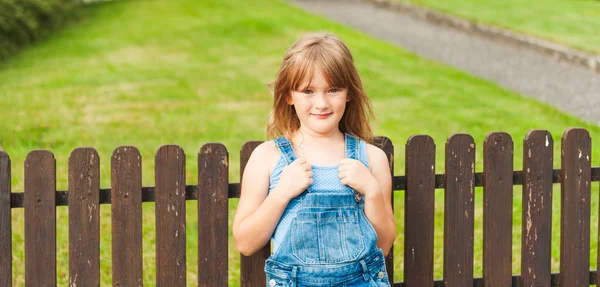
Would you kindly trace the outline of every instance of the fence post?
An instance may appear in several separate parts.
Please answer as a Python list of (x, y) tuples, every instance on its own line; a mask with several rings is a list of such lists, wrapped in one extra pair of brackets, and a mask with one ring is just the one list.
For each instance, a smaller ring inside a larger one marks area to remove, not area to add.
[(484, 161), (483, 194), (484, 203), (483, 212), (484, 229), (483, 236), (483, 279), (485, 287), (500, 286), (512, 286), (512, 250), (513, 186), (513, 168), (514, 145), (510, 135), (502, 132), (487, 134), (484, 143)]
[[(390, 174), (393, 182), (394, 166), (394, 147), (390, 139), (386, 137), (376, 137), (375, 140), (376, 145), (380, 147), (384, 152), (387, 156), (390, 170)], [(394, 278), (394, 259), (393, 261), (394, 255), (394, 247), (393, 244), (386, 258), (386, 270), (388, 274), (388, 278), (391, 285), (393, 285), (394, 281), (393, 276)], [(391, 196), (391, 200), (392, 210), (394, 209), (394, 193), (393, 186), (392, 184)]]
[(524, 180), (523, 184), (522, 235), (521, 280), (521, 286), (527, 287), (532, 286), (551, 286), (551, 243), (552, 209), (553, 165), (553, 140), (551, 135), (548, 131), (540, 130), (534, 130), (527, 133), (523, 147), (523, 164)]
[(406, 183), (404, 219), (405, 223), (404, 266), (404, 279), (406, 287), (433, 286), (434, 215), (435, 195), (435, 144), (433, 139), (426, 135), (417, 135), (409, 138), (406, 145), (405, 161)]
[(561, 216), (560, 279), (560, 286), (589, 286), (590, 218), (591, 148), (591, 139), (589, 133), (583, 129), (569, 129), (563, 134), (561, 147), (562, 151), (561, 166)]
[(37, 150), (28, 153), (25, 163), (25, 192), (24, 196), (25, 218), (25, 286), (56, 286), (56, 165), (54, 156), (51, 152), (43, 150)]
[(111, 196), (112, 208), (112, 276), (113, 286), (142, 286), (142, 206), (141, 156), (137, 148), (130, 146), (121, 146), (114, 150), (111, 161), (111, 180), (112, 192)]
[(78, 148), (73, 150), (69, 158), (68, 180), (69, 237), (69, 286), (100, 286), (100, 267), (99, 263), (100, 249), (100, 224), (99, 220), (100, 214), (99, 195), (100, 177), (99, 168), (100, 164), (98, 154), (94, 148)]
[(156, 286), (186, 286), (186, 200), (185, 195), (186, 177), (185, 154), (182, 148), (176, 145), (165, 145), (160, 147), (155, 156), (155, 212), (156, 246)]
[[(271, 252), (270, 247), (270, 243), (267, 243), (264, 247), (253, 255), (248, 257), (241, 254), (241, 286), (245, 287), (266, 286), (266, 278), (264, 270), (264, 266), (265, 260), (269, 257)], [(263, 142), (259, 141), (251, 141), (245, 143), (241, 149), (240, 164), (240, 189), (242, 185), (243, 172), (253, 150)]]
[(446, 287), (462, 286), (473, 286), (473, 261), (474, 213), (475, 161), (475, 146), (472, 136), (465, 134), (455, 134), (449, 138), (446, 144), (445, 190), (444, 227), (444, 283)]
[(10, 158), (6, 152), (0, 150), (0, 286), (12, 286), (12, 245), (11, 240), (12, 236), (11, 225), (11, 164)]
[(198, 200), (199, 244), (198, 249), (199, 253), (198, 262), (199, 270), (198, 277), (200, 286), (227, 286), (228, 282), (228, 174), (229, 162), (227, 148), (221, 144), (212, 143), (203, 145), (198, 155)]

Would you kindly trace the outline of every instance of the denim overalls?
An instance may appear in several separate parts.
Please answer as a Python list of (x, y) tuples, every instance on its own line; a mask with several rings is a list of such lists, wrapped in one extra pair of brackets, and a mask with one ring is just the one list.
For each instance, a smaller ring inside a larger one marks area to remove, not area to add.
[[(376, 232), (364, 214), (364, 197), (348, 186), (341, 184), (338, 174), (338, 166), (325, 167), (313, 166), (313, 184), (300, 195), (290, 201), (273, 235), (274, 252), (265, 263), (267, 286), (312, 287), (320, 287), (367, 286), (371, 287), (390, 286), (386, 272), (384, 254), (376, 245), (377, 239)], [(285, 162), (273, 169), (275, 181), (271, 180), (271, 190), (277, 182), (284, 164), (289, 164), (295, 160), (296, 156), (290, 142), (284, 136), (274, 140)], [(360, 160), (367, 166), (365, 142), (346, 134), (345, 139), (346, 158)]]

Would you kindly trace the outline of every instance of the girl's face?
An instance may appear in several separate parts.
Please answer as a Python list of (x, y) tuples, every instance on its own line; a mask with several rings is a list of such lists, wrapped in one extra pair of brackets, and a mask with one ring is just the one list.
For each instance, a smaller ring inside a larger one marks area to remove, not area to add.
[(300, 121), (301, 125), (301, 129), (308, 129), (313, 132), (321, 134), (327, 134), (332, 132), (339, 131), (339, 123), (344, 113), (346, 107), (346, 103), (349, 101), (347, 88), (335, 87), (329, 86), (326, 80), (320, 71), (316, 70), (308, 87), (307, 84), (301, 85), (297, 91), (292, 91), (291, 96), (288, 100), (288, 104), (293, 105)]

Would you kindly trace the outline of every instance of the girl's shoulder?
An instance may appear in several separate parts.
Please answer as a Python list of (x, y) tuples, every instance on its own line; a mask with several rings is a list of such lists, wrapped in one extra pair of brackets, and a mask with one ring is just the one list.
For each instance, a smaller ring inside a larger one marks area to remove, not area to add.
[(366, 151), (368, 163), (369, 163), (369, 167), (373, 168), (374, 167), (381, 167), (382, 165), (389, 166), (388, 160), (387, 156), (383, 150), (377, 146), (374, 145), (369, 143), (366, 143)]
[(252, 162), (256, 165), (251, 168), (259, 168), (263, 169), (268, 170), (270, 174), (278, 160), (280, 156), (279, 150), (273, 140), (269, 140), (271, 141), (266, 141), (262, 143), (254, 149), (250, 158), (259, 159)]

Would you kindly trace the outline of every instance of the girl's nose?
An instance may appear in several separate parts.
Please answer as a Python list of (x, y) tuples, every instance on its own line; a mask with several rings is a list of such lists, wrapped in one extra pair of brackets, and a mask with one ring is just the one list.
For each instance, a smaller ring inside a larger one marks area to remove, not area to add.
[(328, 103), (327, 102), (327, 98), (325, 94), (326, 93), (317, 93), (316, 97), (315, 98), (315, 106), (319, 108), (323, 108), (327, 107)]

